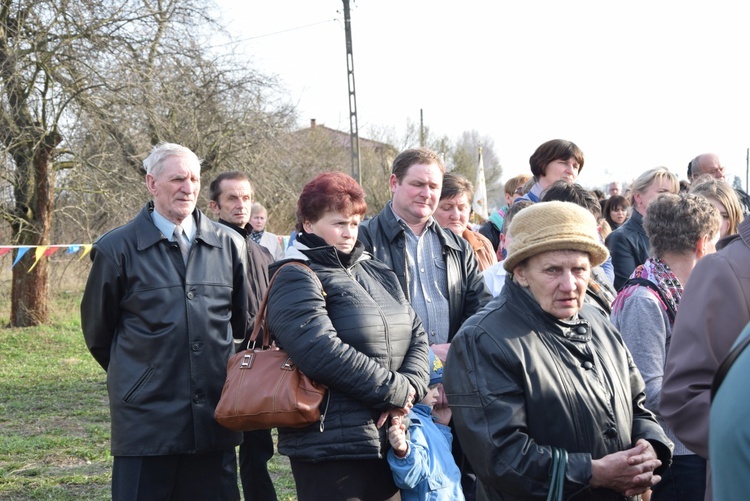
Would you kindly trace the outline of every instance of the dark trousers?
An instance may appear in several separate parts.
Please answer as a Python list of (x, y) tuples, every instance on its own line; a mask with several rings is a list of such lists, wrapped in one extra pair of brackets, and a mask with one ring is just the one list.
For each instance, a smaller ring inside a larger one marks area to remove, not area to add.
[(455, 429), (454, 423), (451, 418), (450, 427), (453, 438), (452, 445), (452, 454), (461, 474), (461, 486), (465, 497), (465, 501), (475, 501), (477, 497), (477, 480), (473, 468), (464, 454)]
[(706, 471), (707, 465), (706, 460), (697, 455), (675, 455), (669, 468), (661, 474), (662, 481), (652, 488), (652, 501), (704, 501), (706, 486)]
[(274, 454), (274, 447), (271, 430), (257, 430), (243, 433), (243, 442), (239, 450), (240, 477), (245, 501), (277, 501), (277, 495), (272, 480), (268, 471), (267, 464)]
[(298, 501), (400, 501), (401, 497), (399, 489), (395, 485), (390, 467), (385, 459), (357, 460), (323, 461), (315, 463), (307, 462), (291, 459), (290, 462), (296, 485)]
[(200, 454), (184, 454), (157, 456), (115, 456), (113, 461), (112, 482), (112, 501), (191, 500), (216, 500), (221, 488), (224, 471), (223, 465), (226, 451), (216, 451)]

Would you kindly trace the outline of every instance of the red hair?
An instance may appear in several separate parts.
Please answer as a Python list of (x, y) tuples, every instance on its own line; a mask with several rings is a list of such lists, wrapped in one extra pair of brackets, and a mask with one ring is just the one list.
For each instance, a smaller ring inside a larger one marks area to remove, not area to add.
[(346, 214), (347, 216), (356, 215), (364, 216), (367, 210), (364, 191), (358, 183), (351, 177), (341, 172), (327, 172), (318, 175), (311, 181), (304, 186), (297, 203), (297, 230), (302, 232), (302, 226), (305, 221), (316, 222), (322, 218), (326, 212), (337, 212)]

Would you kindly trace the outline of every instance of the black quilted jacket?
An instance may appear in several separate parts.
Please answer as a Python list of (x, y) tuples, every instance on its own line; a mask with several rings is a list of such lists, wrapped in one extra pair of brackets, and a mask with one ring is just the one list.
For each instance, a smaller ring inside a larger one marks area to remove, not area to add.
[[(343, 265), (334, 247), (327, 246), (310, 249), (295, 241), (296, 252), (288, 250), (286, 256), (306, 261), (321, 281), (324, 293), (309, 270), (295, 266), (284, 267), (270, 289), (267, 316), (271, 333), (305, 375), (329, 387), (330, 401), (325, 397), (320, 408), (325, 412), (324, 431), (316, 424), (300, 429), (279, 429), (278, 451), (292, 458), (311, 461), (384, 458), (387, 450), (387, 425), (377, 429), (376, 422), (383, 411), (405, 406), (410, 385), (416, 389), (418, 402), (426, 393), (429, 380), (427, 338), (421, 324), (406, 299), (393, 272), (383, 264), (371, 258), (358, 242), (350, 267)], [(272, 266), (271, 273), (276, 272), (284, 260)]]

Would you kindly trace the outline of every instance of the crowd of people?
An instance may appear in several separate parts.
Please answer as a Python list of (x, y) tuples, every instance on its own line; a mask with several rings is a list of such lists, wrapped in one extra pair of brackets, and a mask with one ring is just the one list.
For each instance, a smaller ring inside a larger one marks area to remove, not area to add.
[[(471, 224), (473, 185), (461, 175), (447, 170), (440, 156), (425, 147), (405, 150), (394, 159), (389, 184), (392, 198), (378, 214), (367, 220), (366, 194), (354, 179), (341, 172), (320, 173), (304, 186), (297, 202), (297, 223), (287, 249), (266, 228), (268, 211), (254, 199), (249, 175), (238, 171), (220, 173), (209, 185), (211, 221), (196, 205), (200, 188), (200, 158), (183, 146), (161, 142), (144, 161), (150, 200), (132, 221), (100, 237), (92, 247), (92, 265), (81, 306), (82, 329), (89, 351), (106, 372), (111, 414), (112, 496), (115, 500), (196, 499), (244, 500), (277, 500), (268, 464), (275, 451), (271, 430), (232, 432), (212, 419), (224, 383), (227, 362), (252, 327), (262, 299), (267, 298), (267, 329), (303, 373), (327, 388), (320, 424), (278, 430), (278, 452), (289, 457), (298, 500), (524, 500), (528, 499), (689, 501), (742, 499), (748, 489), (749, 427), (730, 405), (743, 397), (750, 356), (737, 357), (711, 405), (713, 378), (750, 319), (750, 197), (728, 185), (718, 156), (702, 154), (688, 162), (688, 184), (664, 166), (647, 170), (628, 183), (612, 181), (604, 194), (577, 184), (584, 164), (584, 152), (572, 141), (556, 139), (543, 143), (530, 156), (530, 173), (506, 180), (503, 204), (481, 226)], [(308, 266), (282, 267), (289, 259)]]

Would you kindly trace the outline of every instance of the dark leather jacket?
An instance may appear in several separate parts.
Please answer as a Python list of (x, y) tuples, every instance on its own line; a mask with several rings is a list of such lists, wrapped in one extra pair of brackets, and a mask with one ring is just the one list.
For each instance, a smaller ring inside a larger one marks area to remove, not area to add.
[(478, 499), (507, 500), (546, 499), (552, 462), (551, 447), (565, 448), (568, 454), (564, 499), (587, 500), (623, 500), (625, 496), (607, 489), (590, 489), (591, 460), (632, 447), (640, 437), (650, 441), (665, 466), (671, 461), (671, 444), (651, 412), (644, 407), (644, 383), (619, 334), (598, 310), (585, 303), (576, 322), (560, 322), (544, 311), (528, 292), (508, 278), (501, 294), (467, 322), (453, 340), (445, 367), (443, 381), (459, 440), (478, 477)]
[(610, 252), (615, 275), (614, 285), (615, 289), (619, 290), (638, 265), (643, 264), (649, 256), (649, 249), (650, 245), (648, 237), (643, 226), (643, 216), (634, 209), (630, 218), (617, 229), (607, 236), (605, 243)]
[(168, 240), (153, 223), (150, 213), (154, 206), (149, 202), (133, 220), (98, 239), (91, 252), (93, 262), (81, 305), (82, 330), (90, 352), (106, 371), (111, 414), (111, 455), (132, 456), (181, 454), (224, 449), (240, 444), (242, 435), (220, 426), (214, 419), (214, 411), (224, 384), (228, 359), (234, 353), (233, 333), (244, 333), (247, 323), (247, 253), (244, 242), (237, 233), (211, 221), (197, 209), (194, 213), (196, 232), (186, 268), (176, 244)]
[[(251, 332), (254, 325), (254, 321), (263, 298), (266, 293), (269, 280), (269, 267), (275, 260), (268, 249), (258, 244), (251, 239), (250, 234), (252, 228), (249, 223), (243, 228), (219, 218), (218, 222), (232, 229), (241, 235), (245, 241), (248, 253), (248, 273), (249, 289), (248, 312), (248, 328)], [(245, 348), (242, 346), (238, 346), (238, 350)]]
[[(452, 339), (464, 321), (476, 312), (492, 298), (479, 271), (476, 258), (469, 244), (462, 238), (450, 231), (435, 225), (442, 247), (447, 271), (450, 324), (448, 342)], [(387, 264), (396, 274), (406, 297), (409, 298), (409, 273), (406, 262), (405, 239), (404, 230), (396, 218), (389, 203), (379, 214), (360, 225), (358, 238), (375, 258)]]
[[(279, 428), (278, 451), (291, 458), (313, 461), (384, 458), (388, 448), (387, 425), (377, 428), (376, 424), (381, 412), (406, 405), (409, 386), (416, 388), (416, 402), (426, 395), (429, 378), (427, 337), (418, 318), (406, 300), (392, 271), (363, 251), (360, 243), (358, 255), (351, 256), (352, 262), (343, 264), (332, 246), (308, 248), (296, 240), (287, 253), (288, 257), (306, 261), (323, 284), (323, 292), (309, 269), (290, 265), (279, 270), (269, 291), (267, 318), (271, 334), (286, 351), (302, 372), (315, 381), (325, 384), (329, 389), (320, 409), (326, 414), (322, 433), (318, 423), (299, 429)], [(272, 274), (284, 261), (272, 264)]]

